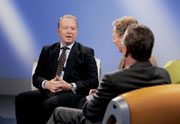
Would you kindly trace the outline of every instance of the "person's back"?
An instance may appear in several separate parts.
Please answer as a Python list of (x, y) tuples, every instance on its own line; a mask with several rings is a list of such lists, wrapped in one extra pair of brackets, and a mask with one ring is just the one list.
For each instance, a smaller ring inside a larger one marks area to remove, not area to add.
[[(87, 103), (86, 104), (85, 108), (84, 113), (89, 120), (94, 121), (101, 121), (104, 115), (107, 106), (110, 100), (120, 94), (133, 90), (140, 88), (157, 85), (166, 84), (170, 83), (170, 80), (168, 72), (161, 68), (154, 66), (148, 61), (144, 62), (137, 62), (128, 68), (105, 75), (96, 93), (96, 95), (93, 95), (93, 99)], [(90, 111), (97, 111), (94, 113), (90, 113)], [(102, 98), (102, 94), (104, 95)]]
[[(121, 71), (117, 71), (113, 73), (111, 73), (112, 79), (115, 82), (114, 85), (115, 90), (117, 87), (117, 95), (122, 94), (120, 93), (128, 92), (128, 91), (137, 89), (143, 87), (152, 86), (157, 85), (164, 84), (168, 83), (169, 77), (165, 77), (169, 74), (162, 68), (161, 68), (154, 66), (153, 67), (149, 60), (145, 62), (137, 62), (128, 68)], [(117, 83), (118, 82), (120, 83)], [(122, 88), (123, 87), (125, 88)]]

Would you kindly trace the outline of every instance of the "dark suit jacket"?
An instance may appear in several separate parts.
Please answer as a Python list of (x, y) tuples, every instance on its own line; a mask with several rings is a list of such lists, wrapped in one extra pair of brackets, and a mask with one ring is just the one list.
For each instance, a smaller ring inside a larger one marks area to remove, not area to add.
[[(77, 87), (76, 93), (84, 96), (88, 94), (89, 90), (93, 88), (97, 88), (98, 84), (98, 79), (97, 68), (96, 63), (94, 57), (94, 53), (93, 49), (84, 46), (77, 42), (75, 42), (70, 52), (67, 62), (66, 67), (64, 70), (64, 80), (69, 83), (76, 83)], [(59, 42), (52, 45), (43, 47), (43, 48), (40, 55), (39, 60), (37, 67), (33, 76), (33, 85), (42, 91), (46, 91), (42, 88), (42, 82), (45, 80), (50, 80), (54, 78), (56, 74), (57, 64), (58, 66), (58, 60), (60, 49), (60, 44)]]
[(170, 77), (167, 71), (161, 68), (155, 67), (148, 61), (145, 62), (137, 62), (129, 67), (129, 68), (111, 73), (105, 75), (100, 84), (96, 93), (94, 94), (93, 95), (92, 99), (86, 102), (83, 108), (83, 113), (87, 119), (88, 119), (93, 122), (100, 121), (102, 121), (106, 108), (111, 99), (112, 99), (120, 94), (133, 90), (144, 87), (158, 85), (163, 84), (167, 84), (171, 82)]

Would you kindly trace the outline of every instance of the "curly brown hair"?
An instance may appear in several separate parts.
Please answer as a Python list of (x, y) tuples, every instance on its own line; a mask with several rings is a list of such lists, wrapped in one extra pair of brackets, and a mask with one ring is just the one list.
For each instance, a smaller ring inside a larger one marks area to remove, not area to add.
[(130, 17), (125, 16), (119, 19), (117, 19), (113, 22), (113, 26), (116, 27), (116, 33), (121, 37), (125, 32), (128, 26), (132, 24), (138, 24), (138, 22), (135, 18), (130, 16)]

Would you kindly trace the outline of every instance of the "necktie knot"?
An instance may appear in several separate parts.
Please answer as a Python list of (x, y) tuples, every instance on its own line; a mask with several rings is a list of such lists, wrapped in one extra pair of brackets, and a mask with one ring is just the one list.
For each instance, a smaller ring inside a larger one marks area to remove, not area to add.
[(64, 52), (66, 50), (70, 48), (66, 47), (63, 47), (60, 49), (63, 49)]

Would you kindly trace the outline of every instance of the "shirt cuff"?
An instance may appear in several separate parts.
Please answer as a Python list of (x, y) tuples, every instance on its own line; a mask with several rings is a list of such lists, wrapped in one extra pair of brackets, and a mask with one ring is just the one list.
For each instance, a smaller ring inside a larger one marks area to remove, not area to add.
[(45, 82), (48, 80), (44, 80), (42, 83), (42, 85), (41, 85), (44, 90), (45, 88)]
[(76, 94), (77, 85), (75, 83), (71, 83), (72, 87), (72, 89), (71, 89), (74, 94)]

